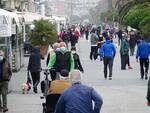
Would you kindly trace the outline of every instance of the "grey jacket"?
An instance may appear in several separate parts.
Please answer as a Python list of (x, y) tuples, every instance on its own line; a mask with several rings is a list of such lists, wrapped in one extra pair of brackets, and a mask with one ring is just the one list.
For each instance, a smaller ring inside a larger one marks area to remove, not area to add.
[(90, 39), (91, 47), (93, 45), (97, 45), (98, 39), (98, 35), (97, 37), (96, 33), (91, 33)]

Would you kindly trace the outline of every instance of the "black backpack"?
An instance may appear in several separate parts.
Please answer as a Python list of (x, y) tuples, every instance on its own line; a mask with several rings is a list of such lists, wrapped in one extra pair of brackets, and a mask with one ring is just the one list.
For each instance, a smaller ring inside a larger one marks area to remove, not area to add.
[(62, 69), (66, 69), (66, 70), (70, 71), (70, 62), (71, 56), (71, 52), (68, 51), (68, 52), (63, 53), (59, 51), (57, 52), (56, 53), (56, 63), (55, 61), (54, 68), (55, 68), (57, 72), (61, 72)]

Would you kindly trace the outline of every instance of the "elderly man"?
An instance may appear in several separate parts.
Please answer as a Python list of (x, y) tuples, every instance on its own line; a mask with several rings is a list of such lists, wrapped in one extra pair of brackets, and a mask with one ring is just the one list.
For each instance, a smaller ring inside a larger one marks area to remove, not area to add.
[(56, 53), (52, 55), (48, 64), (48, 69), (52, 69), (52, 68), (56, 69), (56, 72), (60, 73), (61, 71), (61, 70), (65, 69), (69, 71), (69, 72), (74, 69), (74, 63), (73, 54), (72, 56), (71, 52), (69, 52), (66, 46), (65, 42), (60, 42), (60, 50), (56, 52), (54, 52)]
[[(53, 49), (52, 48), (49, 50), (46, 62), (47, 67), (48, 65), (48, 64), (50, 60), (51, 56), (53, 56), (53, 54), (56, 54), (54, 53), (60, 50), (60, 44), (56, 42), (57, 43), (55, 43), (52, 45)], [(56, 77), (56, 73), (55, 69), (51, 69), (50, 71), (51, 79), (52, 81), (56, 79), (57, 75)]]
[(60, 73), (59, 77), (60, 76), (59, 78), (61, 79), (52, 81), (50, 87), (48, 91), (49, 94), (61, 94), (66, 88), (70, 87), (70, 84), (68, 80), (69, 71), (64, 69), (60, 72)]
[[(71, 72), (69, 78), (72, 85), (71, 87), (65, 90), (59, 99), (59, 100), (56, 107), (55, 113), (100, 113), (101, 108), (103, 103), (101, 96), (92, 88), (84, 85), (81, 83), (81, 74), (79, 70), (75, 70)], [(94, 102), (94, 108), (92, 103), (92, 102)]]

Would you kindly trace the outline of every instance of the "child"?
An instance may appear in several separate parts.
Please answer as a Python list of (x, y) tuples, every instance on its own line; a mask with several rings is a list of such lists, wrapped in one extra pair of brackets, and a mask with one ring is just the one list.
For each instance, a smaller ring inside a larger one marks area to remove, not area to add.
[(79, 55), (76, 53), (76, 47), (72, 47), (71, 50), (71, 52), (73, 55), (75, 65), (75, 69), (77, 69), (81, 71), (83, 74), (84, 71), (80, 61)]

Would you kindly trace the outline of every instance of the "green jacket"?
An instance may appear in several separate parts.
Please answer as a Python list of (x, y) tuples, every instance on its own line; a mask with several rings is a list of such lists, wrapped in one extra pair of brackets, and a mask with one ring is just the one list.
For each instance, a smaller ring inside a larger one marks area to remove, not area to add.
[(129, 44), (127, 40), (123, 39), (121, 41), (120, 53), (121, 55), (125, 55), (129, 54)]
[[(56, 60), (56, 53), (54, 53), (50, 58), (48, 65), (48, 69), (50, 69), (54, 68), (54, 67)], [(71, 53), (70, 62), (70, 71), (74, 70), (75, 67), (73, 55)], [(69, 51), (66, 49), (60, 49), (60, 52), (64, 54), (65, 53)]]

